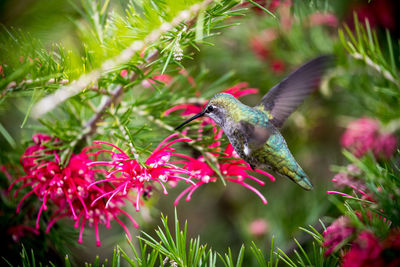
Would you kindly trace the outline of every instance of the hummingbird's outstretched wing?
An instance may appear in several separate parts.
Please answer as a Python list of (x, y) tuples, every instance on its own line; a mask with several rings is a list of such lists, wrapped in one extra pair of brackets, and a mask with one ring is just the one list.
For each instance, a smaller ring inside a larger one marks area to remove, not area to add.
[(334, 59), (333, 55), (325, 55), (316, 58), (306, 63), (293, 72), (282, 81), (271, 89), (269, 91), (262, 99), (260, 105), (264, 107), (264, 110), (268, 111), (273, 118), (271, 120), (272, 124), (277, 127), (281, 127), (287, 118), (319, 84), (321, 77), (326, 69), (333, 63)]

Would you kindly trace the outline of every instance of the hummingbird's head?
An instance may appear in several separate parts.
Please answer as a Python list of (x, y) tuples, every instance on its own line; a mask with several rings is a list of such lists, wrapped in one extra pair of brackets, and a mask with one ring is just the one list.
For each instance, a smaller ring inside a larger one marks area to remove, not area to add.
[(224, 93), (219, 93), (212, 97), (207, 104), (203, 110), (199, 113), (195, 115), (175, 128), (178, 129), (182, 127), (193, 120), (203, 116), (210, 117), (215, 123), (221, 127), (225, 124), (226, 119), (231, 116), (231, 112), (234, 106), (236, 106), (239, 101), (235, 97), (230, 94)]

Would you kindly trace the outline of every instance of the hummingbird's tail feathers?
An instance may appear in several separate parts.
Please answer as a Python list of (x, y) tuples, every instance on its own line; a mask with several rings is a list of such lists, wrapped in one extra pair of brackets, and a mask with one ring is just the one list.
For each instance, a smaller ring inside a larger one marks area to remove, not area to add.
[(312, 184), (309, 180), (307, 176), (298, 164), (297, 165), (297, 170), (288, 172), (283, 172), (284, 175), (300, 186), (304, 189), (308, 191), (312, 190), (313, 189), (313, 185)]
[(312, 184), (308, 179), (306, 176), (302, 176), (304, 177), (299, 177), (301, 178), (295, 181), (295, 182), (304, 189), (308, 191), (312, 190), (313, 189), (313, 185)]

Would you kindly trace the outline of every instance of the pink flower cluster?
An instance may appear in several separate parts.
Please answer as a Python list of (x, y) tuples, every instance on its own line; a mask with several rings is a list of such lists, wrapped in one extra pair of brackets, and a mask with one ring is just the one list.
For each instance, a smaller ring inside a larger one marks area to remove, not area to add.
[(191, 176), (189, 171), (176, 165), (180, 161), (171, 161), (172, 156), (183, 157), (180, 155), (172, 152), (176, 150), (170, 146), (176, 143), (191, 141), (191, 139), (185, 138), (180, 138), (170, 141), (171, 139), (176, 138), (179, 134), (172, 134), (160, 143), (143, 164), (141, 164), (135, 159), (130, 158), (125, 152), (118, 147), (110, 143), (101, 141), (95, 141), (96, 144), (104, 144), (113, 147), (117, 151), (107, 150), (101, 150), (96, 153), (108, 153), (112, 156), (110, 161), (94, 161), (87, 164), (91, 167), (96, 166), (104, 166), (106, 170), (102, 169), (106, 179), (93, 182), (89, 187), (99, 184), (105, 184), (110, 183), (114, 185), (113, 189), (105, 192), (93, 201), (92, 205), (102, 198), (109, 197), (104, 208), (108, 208), (109, 204), (115, 197), (122, 196), (127, 196), (128, 192), (135, 191), (135, 200), (133, 204), (138, 212), (140, 208), (141, 197), (149, 194), (153, 187), (154, 183), (159, 184), (163, 190), (164, 195), (168, 194), (165, 184), (175, 185), (180, 180), (194, 184), (190, 179), (181, 175)]
[(392, 134), (388, 133), (382, 133), (380, 130), (380, 126), (378, 121), (374, 119), (366, 117), (364, 117), (350, 123), (341, 138), (341, 142), (342, 146), (348, 149), (357, 157), (361, 157), (367, 153), (371, 151), (375, 156), (377, 158), (389, 159), (394, 153), (396, 149), (397, 145), (397, 141), (396, 137)]
[[(343, 258), (342, 265), (340, 266), (347, 267), (384, 266), (399, 266), (400, 262), (399, 251), (400, 253), (400, 234), (398, 229), (391, 232), (382, 243), (371, 231), (363, 230), (358, 233), (355, 227), (351, 223), (349, 217), (341, 216), (330, 225), (324, 232), (324, 240), (323, 245), (326, 249), (324, 256), (329, 256), (334, 252), (341, 250)], [(346, 250), (342, 248), (346, 245), (350, 245), (350, 249)]]
[[(361, 178), (363, 174), (359, 168), (353, 164), (349, 164), (345, 170), (335, 175), (332, 179), (332, 181), (337, 188), (340, 189), (350, 188), (354, 190), (352, 192), (361, 194), (362, 198), (370, 201), (374, 202), (373, 197), (369, 191), (368, 193), (365, 183)], [(328, 194), (337, 194), (345, 196), (352, 197), (351, 196), (341, 192), (333, 191), (327, 191)]]
[[(268, 204), (266, 198), (255, 188), (245, 182), (245, 178), (248, 178), (263, 186), (266, 183), (247, 173), (253, 169), (244, 161), (238, 157), (230, 143), (226, 148), (221, 159), (218, 160), (217, 166), (219, 173), (228, 181), (233, 182), (241, 185), (249, 189), (259, 196), (264, 204)], [(218, 175), (210, 165), (206, 163), (203, 156), (196, 158), (192, 158), (185, 155), (178, 155), (188, 160), (184, 162), (184, 168), (190, 171), (190, 176), (193, 178), (198, 180), (198, 182), (185, 189), (177, 198), (174, 203), (174, 206), (178, 204), (180, 199), (187, 194), (185, 201), (189, 201), (194, 191), (202, 185), (207, 183), (217, 181)], [(273, 181), (275, 181), (274, 177), (268, 173), (257, 169), (256, 171), (265, 175)], [(217, 157), (217, 154), (213, 155)]]
[(326, 229), (323, 234), (324, 238), (323, 246), (327, 248), (326, 249), (324, 255), (329, 256), (333, 252), (341, 248), (346, 242), (351, 240), (352, 236), (356, 231), (355, 227), (352, 225), (348, 217), (342, 216), (337, 219), (328, 227)]
[(116, 220), (126, 231), (129, 237), (129, 232), (124, 224), (118, 219), (118, 215), (122, 213), (128, 217), (137, 228), (137, 225), (131, 216), (120, 208), (124, 203), (124, 199), (120, 197), (114, 198), (107, 208), (104, 202), (98, 202), (93, 205), (93, 201), (110, 189), (108, 185), (88, 187), (95, 182), (96, 172), (90, 169), (87, 165), (92, 161), (89, 157), (88, 149), (83, 150), (80, 154), (73, 154), (71, 157), (67, 166), (62, 166), (60, 160), (60, 151), (57, 147), (59, 141), (43, 134), (38, 134), (33, 136), (34, 145), (27, 148), (21, 159), (21, 163), (25, 171), (26, 175), (17, 179), (10, 185), (9, 190), (21, 182), (23, 183), (14, 193), (15, 198), (23, 188), (30, 188), (30, 191), (24, 195), (17, 207), (17, 213), (20, 212), (23, 203), (29, 196), (36, 196), (41, 203), (36, 220), (36, 229), (39, 229), (39, 220), (43, 212), (47, 210), (51, 207), (52, 211), (46, 230), (47, 234), (54, 224), (59, 220), (65, 217), (74, 219), (76, 228), (80, 227), (80, 230), (78, 242), (81, 243), (83, 232), (85, 225), (95, 228), (97, 244), (100, 247), (100, 242), (98, 228), (98, 224), (103, 224), (109, 227), (112, 219)]

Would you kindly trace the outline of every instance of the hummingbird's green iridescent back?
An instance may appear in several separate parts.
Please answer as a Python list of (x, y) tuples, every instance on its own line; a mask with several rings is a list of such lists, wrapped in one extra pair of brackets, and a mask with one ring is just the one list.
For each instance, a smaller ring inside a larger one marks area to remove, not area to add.
[(269, 165), (277, 172), (281, 174), (286, 176), (294, 181), (302, 187), (307, 190), (311, 190), (313, 187), (304, 171), (297, 162), (291, 153), (287, 146), (286, 142), (281, 134), (277, 130), (277, 132), (269, 137), (265, 145), (261, 148), (255, 151), (253, 151), (252, 156), (259, 161), (260, 165), (264, 164)]

